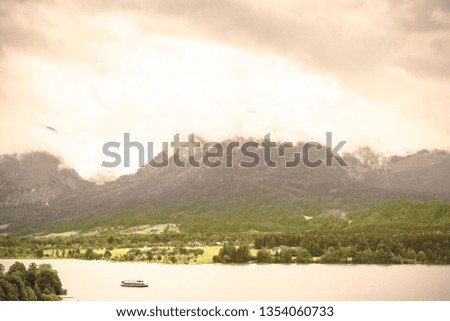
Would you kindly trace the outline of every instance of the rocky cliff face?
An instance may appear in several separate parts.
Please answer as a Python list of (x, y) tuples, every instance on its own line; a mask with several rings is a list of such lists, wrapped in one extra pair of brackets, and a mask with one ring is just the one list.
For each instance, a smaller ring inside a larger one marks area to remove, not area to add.
[(85, 188), (91, 184), (81, 178), (75, 170), (64, 167), (62, 161), (58, 158), (46, 152), (34, 152), (29, 154), (19, 155), (6, 155), (0, 156), (0, 205), (5, 206), (18, 206), (26, 204), (32, 204), (41, 205), (47, 207), (51, 205), (54, 200), (65, 195), (69, 195), (71, 192)]

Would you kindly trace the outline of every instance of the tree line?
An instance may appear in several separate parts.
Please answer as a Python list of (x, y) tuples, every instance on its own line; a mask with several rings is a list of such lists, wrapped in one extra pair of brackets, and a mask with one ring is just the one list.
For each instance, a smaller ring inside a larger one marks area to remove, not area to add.
[(450, 237), (448, 232), (421, 229), (419, 230), (399, 231), (395, 232), (389, 231), (367, 231), (353, 232), (349, 231), (340, 233), (330, 232), (318, 232), (299, 234), (271, 233), (257, 236), (255, 240), (255, 248), (262, 249), (272, 249), (277, 247), (302, 248), (314, 257), (320, 257), (320, 263), (366, 263), (385, 264), (394, 263), (398, 264), (405, 263), (450, 264)]
[[(421, 227), (419, 228), (398, 228), (397, 230), (369, 229), (333, 231), (328, 230), (281, 233), (270, 232), (266, 233), (257, 232), (235, 233), (166, 233), (155, 235), (135, 234), (131, 235), (104, 233), (98, 235), (57, 238), (5, 236), (0, 237), (0, 258), (41, 258), (45, 256), (65, 258), (96, 259), (111, 259), (111, 250), (125, 248), (141, 249), (164, 248), (172, 249), (179, 262), (180, 255), (187, 256), (183, 247), (194, 247), (196, 243), (205, 246), (228, 244), (226, 248), (214, 258), (215, 262), (228, 263), (243, 263), (247, 261), (282, 263), (298, 261), (298, 252), (301, 248), (300, 262), (345, 263), (397, 263), (450, 264), (450, 230), (445, 227)], [(161, 254), (154, 251), (147, 251), (143, 254), (133, 251), (116, 259), (123, 260), (132, 260), (161, 261), (160, 257), (164, 258), (166, 253)], [(234, 253), (229, 244), (252, 247), (270, 252), (270, 260), (267, 252), (262, 251), (259, 258), (248, 258), (246, 249), (243, 253)], [(98, 249), (102, 249), (102, 254), (98, 254)]]
[(385, 233), (379, 231), (375, 232), (315, 233), (294, 234), (270, 233), (256, 236), (254, 246), (258, 250), (256, 256), (251, 256), (248, 246), (244, 245), (237, 247), (230, 244), (225, 244), (218, 254), (212, 258), (215, 263), (245, 263), (249, 262), (266, 263), (308, 263), (345, 264), (349, 263), (362, 264), (450, 264), (450, 251), (448, 234), (437, 232), (414, 231), (393, 233)]

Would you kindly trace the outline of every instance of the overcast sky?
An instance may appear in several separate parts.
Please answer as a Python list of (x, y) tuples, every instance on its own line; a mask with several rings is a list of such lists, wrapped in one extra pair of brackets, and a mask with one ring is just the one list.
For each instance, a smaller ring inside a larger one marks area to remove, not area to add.
[(119, 168), (110, 173), (101, 167), (103, 144), (108, 141), (122, 141), (124, 131), (139, 141), (171, 141), (173, 135), (195, 133), (209, 140), (220, 140), (234, 136), (261, 137), (270, 132), (276, 140), (324, 140), (326, 131), (332, 131), (336, 140), (347, 140), (346, 152), (365, 145), (386, 153), (402, 154), (424, 148), (450, 148), (450, 1), (190, 1), (19, 1), (1, 0), (0, 8), (0, 154), (36, 150), (48, 150), (61, 156), (85, 178), (99, 174), (114, 175), (136, 169)]

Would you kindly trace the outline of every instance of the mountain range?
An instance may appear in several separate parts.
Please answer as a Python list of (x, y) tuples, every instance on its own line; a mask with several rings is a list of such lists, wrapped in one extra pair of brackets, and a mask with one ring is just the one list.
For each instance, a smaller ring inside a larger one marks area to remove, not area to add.
[[(312, 217), (338, 209), (344, 211), (357, 210), (385, 201), (399, 199), (450, 201), (450, 153), (443, 150), (423, 150), (407, 156), (384, 157), (367, 147), (342, 156), (348, 166), (338, 166), (311, 168), (301, 165), (291, 169), (280, 166), (271, 168), (262, 163), (252, 168), (242, 168), (237, 164), (246, 158), (237, 152), (233, 153), (233, 167), (209, 168), (205, 166), (180, 168), (173, 165), (173, 155), (167, 167), (156, 168), (148, 164), (141, 168), (134, 174), (122, 176), (113, 181), (98, 185), (81, 178), (75, 170), (65, 167), (61, 158), (43, 151), (0, 156), (0, 232), (36, 233), (42, 231), (87, 230), (106, 225), (118, 225), (126, 227), (142, 224), (177, 223), (201, 219), (205, 221), (231, 216), (251, 217), (248, 229), (254, 228), (251, 223), (267, 216)], [(298, 144), (290, 153), (302, 150), (302, 144)], [(323, 157), (323, 150), (309, 157)], [(180, 158), (186, 160), (188, 155), (182, 151)], [(284, 161), (279, 157), (274, 159), (280, 164)], [(203, 156), (201, 152), (194, 155), (198, 159)], [(262, 159), (263, 152), (261, 148), (257, 150)]]

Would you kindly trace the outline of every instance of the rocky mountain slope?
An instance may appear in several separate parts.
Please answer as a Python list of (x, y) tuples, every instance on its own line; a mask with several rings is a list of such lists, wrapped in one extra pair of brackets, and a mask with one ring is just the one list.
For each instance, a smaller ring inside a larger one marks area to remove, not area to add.
[[(424, 200), (429, 199), (450, 200), (450, 154), (445, 151), (423, 151), (404, 157), (397, 156), (386, 158), (367, 148), (345, 156), (348, 167), (339, 166), (310, 168), (301, 165), (291, 169), (281, 166), (270, 168), (264, 164), (251, 168), (243, 168), (237, 165), (242, 160), (249, 160), (237, 152), (233, 153), (233, 167), (209, 168), (205, 166), (180, 168), (172, 164), (163, 168), (154, 168), (148, 164), (132, 175), (123, 176), (112, 182), (99, 186), (82, 179), (75, 170), (66, 168), (57, 157), (43, 152), (38, 152), (21, 155), (3, 155), (0, 159), (0, 224), (9, 224), (7, 230), (31, 225), (42, 226), (64, 221), (68, 226), (72, 220), (100, 220), (126, 212), (128, 217), (138, 217), (142, 215), (152, 215), (168, 208), (183, 207), (194, 213), (214, 213), (214, 208), (235, 208), (248, 214), (263, 211), (298, 211), (294, 206), (288, 210), (281, 204), (295, 204), (306, 201), (330, 208), (348, 208), (355, 209), (386, 200), (403, 198)], [(324, 159), (324, 149), (309, 157)], [(280, 166), (285, 159), (274, 157)], [(187, 160), (187, 154), (182, 152), (181, 159)], [(258, 155), (263, 156), (263, 149), (257, 149)], [(195, 158), (199, 159), (204, 155), (197, 153)], [(294, 151), (301, 151), (301, 143)], [(287, 155), (291, 160), (293, 149)]]

